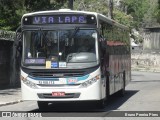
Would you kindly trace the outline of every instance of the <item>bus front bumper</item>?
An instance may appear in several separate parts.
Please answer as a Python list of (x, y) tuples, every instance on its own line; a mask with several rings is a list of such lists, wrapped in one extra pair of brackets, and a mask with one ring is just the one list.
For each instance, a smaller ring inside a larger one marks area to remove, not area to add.
[[(97, 82), (85, 88), (55, 88), (39, 89), (34, 89), (29, 87), (23, 83), (21, 83), (22, 95), (22, 99), (24, 100), (28, 100), (45, 101), (83, 101), (98, 100), (102, 99), (102, 97), (100, 81), (97, 81)], [(52, 93), (65, 93), (65, 95), (55, 96), (52, 95)]]

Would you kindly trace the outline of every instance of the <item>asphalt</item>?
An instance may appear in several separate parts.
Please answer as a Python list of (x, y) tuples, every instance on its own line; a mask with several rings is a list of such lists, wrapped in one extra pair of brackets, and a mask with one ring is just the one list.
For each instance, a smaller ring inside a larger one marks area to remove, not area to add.
[(7, 105), (14, 104), (21, 102), (22, 102), (21, 93), (21, 88), (11, 88), (7, 87), (5, 88), (0, 88), (0, 106), (3, 106)]

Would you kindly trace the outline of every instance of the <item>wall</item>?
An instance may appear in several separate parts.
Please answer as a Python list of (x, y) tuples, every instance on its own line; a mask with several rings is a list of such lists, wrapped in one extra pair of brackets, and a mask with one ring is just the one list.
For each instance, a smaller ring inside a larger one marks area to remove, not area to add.
[(141, 70), (145, 71), (160, 72), (160, 27), (153, 27), (151, 28), (146, 28), (144, 29), (142, 34), (143, 38), (143, 45), (142, 49), (138, 49), (132, 50), (132, 56), (131, 54), (132, 64), (132, 70)]
[(8, 85), (10, 82), (10, 66), (11, 52), (12, 51), (11, 48), (12, 44), (13, 46), (13, 42), (9, 41), (1, 40), (0, 43), (0, 84), (1, 86)]
[(0, 88), (2, 88), (6, 86), (10, 86), (15, 87), (20, 86), (20, 58), (19, 54), (16, 54), (16, 47), (14, 43), (15, 37), (15, 32), (8, 31), (4, 31), (0, 30)]
[(160, 72), (160, 51), (153, 51), (155, 52), (151, 51), (153, 52), (149, 51), (151, 52), (147, 51), (142, 51), (140, 52), (134, 52), (134, 53), (132, 52), (131, 58), (132, 66), (132, 70), (136, 70), (147, 71), (156, 72)]
[(143, 45), (143, 49), (146, 50), (160, 50), (160, 27), (156, 27), (152, 28), (148, 28), (144, 29), (143, 38), (144, 38)]

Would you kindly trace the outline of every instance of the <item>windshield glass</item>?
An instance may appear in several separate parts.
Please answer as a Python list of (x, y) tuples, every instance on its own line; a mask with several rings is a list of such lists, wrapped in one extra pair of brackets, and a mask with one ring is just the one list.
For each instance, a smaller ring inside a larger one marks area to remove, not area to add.
[(98, 45), (97, 44), (97, 34), (96, 30), (92, 29), (84, 29), (74, 28), (76, 29), (60, 30), (48, 30), (24, 31), (23, 37), (24, 39), (23, 58), (23, 62), (21, 62), (25, 65), (32, 66), (38, 65), (36, 66), (45, 66), (46, 68), (50, 68), (71, 67), (77, 67), (74, 65), (78, 64), (78, 65), (82, 64), (82, 67), (87, 66), (95, 66), (97, 63), (97, 55), (98, 51), (96, 49)]

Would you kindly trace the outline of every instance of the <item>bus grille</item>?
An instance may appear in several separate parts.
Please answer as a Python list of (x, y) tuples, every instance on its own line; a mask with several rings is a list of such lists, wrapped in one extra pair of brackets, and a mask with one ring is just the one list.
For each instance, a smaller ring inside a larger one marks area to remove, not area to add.
[(84, 72), (71, 72), (73, 73), (69, 72), (62, 73), (48, 72), (33, 72), (29, 74), (29, 75), (33, 77), (46, 78), (54, 78), (67, 77), (79, 77), (84, 76)]

